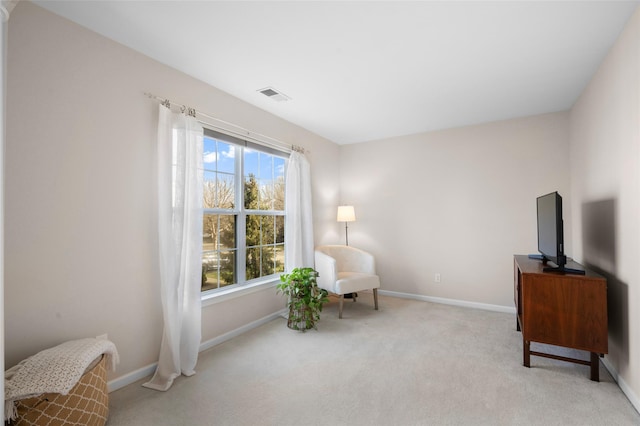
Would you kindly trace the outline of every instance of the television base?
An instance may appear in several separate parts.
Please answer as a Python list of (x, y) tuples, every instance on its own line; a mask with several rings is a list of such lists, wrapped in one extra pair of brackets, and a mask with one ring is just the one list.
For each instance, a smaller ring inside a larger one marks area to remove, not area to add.
[(571, 268), (567, 268), (563, 266), (558, 266), (554, 267), (544, 267), (542, 272), (561, 273), (570, 274), (585, 275), (585, 271), (583, 270)]
[[(546, 266), (543, 268), (543, 272), (562, 273), (570, 274), (585, 275), (585, 271), (580, 269), (570, 268), (563, 266)], [(530, 259), (539, 260), (544, 264), (542, 265), (547, 265), (549, 261), (546, 257), (540, 254), (530, 254), (526, 256)]]

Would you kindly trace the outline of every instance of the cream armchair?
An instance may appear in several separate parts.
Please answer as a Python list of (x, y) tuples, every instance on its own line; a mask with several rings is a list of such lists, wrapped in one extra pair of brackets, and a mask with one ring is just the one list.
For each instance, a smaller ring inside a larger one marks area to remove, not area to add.
[(377, 290), (380, 286), (380, 281), (375, 271), (375, 259), (371, 254), (353, 247), (341, 245), (327, 245), (315, 247), (315, 267), (319, 274), (317, 281), (319, 287), (340, 296), (339, 301), (339, 318), (342, 318), (344, 295), (370, 289), (373, 290), (375, 309), (378, 310), (378, 297)]

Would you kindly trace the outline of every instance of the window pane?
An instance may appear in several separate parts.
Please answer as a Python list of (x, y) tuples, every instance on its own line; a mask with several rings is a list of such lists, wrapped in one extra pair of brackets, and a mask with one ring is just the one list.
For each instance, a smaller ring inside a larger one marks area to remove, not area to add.
[(207, 171), (204, 172), (203, 193), (203, 208), (215, 208), (216, 191), (216, 173)]
[[(247, 280), (260, 277), (265, 276), (284, 271), (284, 244), (280, 243), (276, 249), (275, 244), (277, 238), (284, 240), (284, 216), (262, 215), (247, 215), (246, 224), (246, 235), (247, 255), (246, 262)], [(281, 235), (276, 237), (276, 232)]]
[(277, 273), (280, 272), (284, 272), (284, 265), (285, 261), (284, 250), (284, 244), (275, 246), (275, 271), (273, 271)]
[[(246, 270), (247, 277), (245, 278), (248, 280), (270, 275), (276, 273), (276, 249), (272, 246), (267, 246), (265, 247), (256, 247), (247, 249)], [(282, 264), (278, 263), (277, 268), (282, 271), (284, 270), (284, 264), (282, 261)], [(283, 257), (284, 252), (277, 254)]]
[(236, 223), (237, 215), (220, 215), (220, 222), (219, 226), (220, 232), (220, 237), (218, 243), (218, 249), (233, 249), (237, 248), (236, 243)]
[(233, 174), (235, 173), (235, 156), (236, 148), (234, 145), (223, 142), (210, 137), (205, 136), (203, 143), (203, 165), (205, 170), (223, 172)]
[(260, 215), (246, 215), (246, 246), (248, 247), (259, 246), (261, 243), (261, 230)]
[(218, 262), (218, 253), (213, 251), (208, 251), (210, 252), (203, 252), (203, 262), (202, 260), (204, 270), (208, 273), (211, 271), (213, 271), (217, 270)]
[(235, 173), (235, 160), (236, 146), (219, 141), (217, 149), (218, 155), (218, 162), (217, 169), (219, 172), (223, 172), (233, 174)]
[(273, 209), (279, 211), (284, 211), (285, 203), (284, 204), (285, 192), (285, 184), (284, 177), (278, 177), (274, 183), (274, 194), (273, 198), (274, 202)]
[(262, 210), (273, 210), (274, 203), (275, 197), (275, 188), (273, 184), (273, 181), (269, 180), (261, 180), (261, 186), (260, 190), (261, 198), (260, 197), (261, 206), (260, 204)]
[(236, 146), (220, 141), (210, 137), (205, 137), (204, 142), (203, 159), (204, 171), (203, 208), (216, 208), (233, 209), (235, 205), (235, 158)]
[(202, 290), (209, 290), (214, 288), (218, 288), (218, 264), (219, 264), (217, 252), (203, 252), (202, 265), (202, 285), (201, 283)]
[(257, 180), (254, 175), (250, 175), (245, 178), (244, 187), (244, 205), (245, 209), (255, 210), (259, 208), (258, 201), (258, 193), (259, 193)]
[(234, 176), (221, 173), (210, 172), (204, 171), (203, 196), (203, 208), (214, 208), (233, 209), (235, 205), (235, 195)]
[(208, 251), (226, 249), (236, 249), (236, 215), (225, 215), (209, 214), (205, 213), (203, 216), (203, 251)]
[(275, 219), (275, 242), (277, 243), (284, 244), (284, 220), (285, 220), (284, 216), (276, 216)]
[(233, 209), (235, 205), (235, 194), (234, 177), (235, 176), (221, 173), (218, 173), (216, 183), (216, 207), (224, 209)]
[(205, 213), (203, 216), (203, 246), (202, 269), (202, 291), (218, 288), (227, 285), (237, 283), (235, 256), (236, 249), (235, 245), (236, 225), (236, 215), (216, 214), (211, 214)]
[(235, 252), (226, 251), (228, 252), (213, 252), (203, 254), (203, 264), (202, 291), (218, 288), (237, 283), (235, 269)]
[(203, 252), (211, 251), (216, 249), (217, 236), (218, 226), (218, 215), (204, 214), (203, 217)]
[(270, 244), (274, 244), (275, 240), (274, 231), (274, 224), (275, 216), (270, 216), (262, 215), (261, 218), (261, 231), (262, 237), (261, 242), (263, 245)]
[(261, 276), (265, 276), (273, 274), (275, 270), (274, 265), (275, 259), (274, 250), (274, 246), (270, 246), (262, 248), (262, 267)]
[(281, 177), (284, 181), (285, 171), (285, 159), (280, 157), (275, 157), (274, 155), (274, 177), (277, 181)]
[(265, 153), (260, 153), (259, 160), (259, 173), (258, 175), (260, 179), (269, 180), (273, 179), (273, 156)]
[(203, 166), (205, 170), (215, 171), (216, 169), (217, 156), (216, 140), (212, 138), (208, 137), (204, 137), (203, 144)]
[(257, 177), (259, 174), (259, 152), (248, 149), (244, 149), (244, 173), (245, 177), (252, 175)]
[(233, 284), (237, 283), (236, 269), (235, 264), (236, 266), (236, 251), (222, 251), (220, 254), (220, 286), (224, 286)]
[(261, 262), (260, 253), (260, 247), (255, 247), (253, 248), (248, 248), (246, 252), (246, 279), (249, 280), (260, 277), (260, 266)]

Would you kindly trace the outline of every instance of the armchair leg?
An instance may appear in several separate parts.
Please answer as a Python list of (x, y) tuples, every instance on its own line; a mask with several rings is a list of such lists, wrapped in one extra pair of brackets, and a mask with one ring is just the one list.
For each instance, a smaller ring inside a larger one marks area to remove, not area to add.
[(376, 288), (373, 289), (374, 300), (375, 310), (378, 310), (378, 289)]
[(339, 319), (342, 319), (343, 306), (344, 300), (344, 295), (341, 294), (339, 298)]

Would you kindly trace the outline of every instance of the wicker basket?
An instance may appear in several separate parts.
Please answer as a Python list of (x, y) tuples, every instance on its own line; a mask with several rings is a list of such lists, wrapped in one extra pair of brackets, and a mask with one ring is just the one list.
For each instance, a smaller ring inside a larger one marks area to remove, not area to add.
[(313, 311), (309, 307), (305, 306), (298, 308), (293, 307), (295, 306), (290, 306), (289, 314), (287, 323), (287, 327), (294, 330), (298, 330), (302, 331), (314, 328), (315, 326), (315, 320), (313, 316)]
[(67, 395), (55, 393), (49, 393), (38, 396), (17, 401), (16, 405), (18, 416), (16, 420), (9, 422), (10, 426), (57, 426), (66, 425), (99, 426), (105, 425), (108, 415), (108, 393), (106, 377), (105, 355), (100, 360), (95, 366), (85, 373)]

